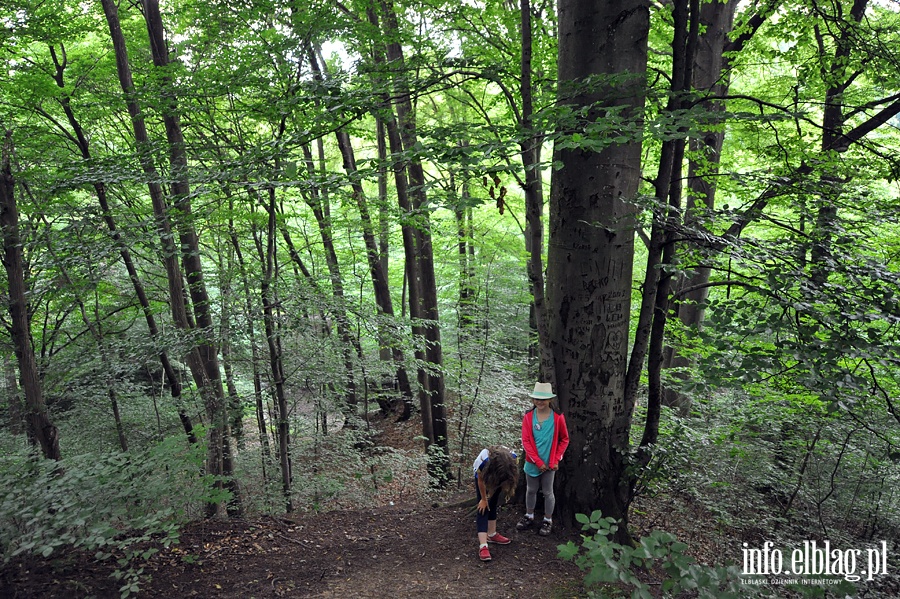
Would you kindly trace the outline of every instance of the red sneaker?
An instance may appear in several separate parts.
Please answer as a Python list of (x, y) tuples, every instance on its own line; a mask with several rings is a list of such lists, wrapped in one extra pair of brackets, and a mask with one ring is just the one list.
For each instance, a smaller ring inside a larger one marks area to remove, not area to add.
[(504, 536), (499, 533), (496, 533), (492, 536), (488, 536), (487, 540), (489, 543), (493, 543), (501, 545), (505, 545), (511, 543), (510, 539)]
[(483, 561), (491, 561), (492, 559), (491, 555), (487, 546), (484, 546), (479, 548), (479, 558)]

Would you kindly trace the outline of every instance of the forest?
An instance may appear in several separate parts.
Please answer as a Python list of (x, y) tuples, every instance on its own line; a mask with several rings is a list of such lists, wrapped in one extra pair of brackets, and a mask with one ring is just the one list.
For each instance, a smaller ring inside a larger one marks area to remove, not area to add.
[[(900, 54), (900, 4), (895, 0), (205, 0), (4, 0), (0, 8), (0, 229), (2, 233), (0, 439), (0, 595), (14, 597), (160, 596), (178, 588), (186, 596), (334, 596), (354, 571), (349, 558), (334, 574), (325, 561), (391, 537), (388, 522), (421, 519), (449, 552), (388, 565), (348, 596), (395, 597), (497, 595), (486, 578), (451, 592), (437, 574), (406, 580), (398, 570), (446, 567), (455, 581), (486, 576), (474, 553), (472, 461), (483, 448), (502, 444), (522, 453), (522, 422), (536, 381), (551, 384), (571, 440), (556, 474), (554, 534), (548, 541), (517, 535), (517, 560), (551, 560), (557, 574), (539, 588), (549, 597), (900, 597)], [(321, 568), (286, 585), (274, 575), (253, 593), (232, 570), (202, 582), (165, 576), (198, 568), (205, 538), (237, 539), (248, 550), (286, 538), (281, 550)], [(521, 489), (503, 510), (499, 525), (508, 527), (521, 513)], [(501, 576), (507, 597), (538, 596)], [(383, 527), (363, 533), (376, 509)]]

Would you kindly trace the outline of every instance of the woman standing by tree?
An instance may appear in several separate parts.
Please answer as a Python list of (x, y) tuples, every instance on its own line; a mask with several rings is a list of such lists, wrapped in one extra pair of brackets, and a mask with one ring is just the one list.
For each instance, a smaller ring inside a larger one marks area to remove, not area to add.
[(522, 423), (522, 442), (526, 458), (524, 469), (526, 476), (526, 513), (515, 527), (520, 531), (530, 527), (534, 522), (534, 513), (539, 485), (544, 498), (544, 515), (539, 534), (543, 536), (549, 535), (552, 529), (552, 516), (555, 505), (553, 486), (558, 466), (569, 443), (569, 437), (564, 415), (553, 408), (552, 401), (556, 396), (552, 391), (552, 384), (538, 382), (530, 395), (534, 407), (525, 413)]

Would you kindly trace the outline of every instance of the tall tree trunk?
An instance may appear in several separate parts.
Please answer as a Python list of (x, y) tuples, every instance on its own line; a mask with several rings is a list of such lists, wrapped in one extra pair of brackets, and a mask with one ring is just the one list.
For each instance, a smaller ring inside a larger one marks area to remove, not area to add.
[[(830, 149), (836, 146), (845, 131), (844, 100), (845, 93), (859, 73), (850, 72), (848, 67), (858, 31), (857, 27), (864, 17), (868, 0), (853, 0), (848, 17), (841, 14), (841, 4), (836, 4), (837, 15), (823, 15), (823, 20), (829, 21), (833, 19), (837, 26), (833, 39), (834, 55), (828, 68), (823, 67), (820, 75), (826, 86), (823, 115), (822, 153), (825, 160), (837, 160), (838, 152)], [(826, 284), (831, 268), (830, 263), (832, 239), (835, 225), (838, 219), (837, 202), (841, 187), (847, 182), (829, 172), (819, 176), (820, 198), (814, 228), (811, 233), (812, 245), (810, 252), (810, 274), (813, 284), (818, 288)], [(828, 43), (817, 25), (815, 29), (820, 51), (824, 56)], [(829, 34), (834, 28), (830, 22), (826, 27)]]
[[(475, 322), (475, 308), (476, 294), (474, 278), (474, 264), (472, 259), (473, 243), (473, 233), (471, 225), (469, 204), (471, 200), (468, 179), (464, 179), (460, 184), (461, 188), (458, 202), (454, 209), (457, 233), (457, 249), (459, 269), (458, 279), (459, 327), (462, 338), (466, 338), (469, 334), (472, 326)], [(455, 188), (454, 177), (451, 173), (451, 187)]]
[(221, 352), (222, 367), (225, 377), (225, 388), (227, 392), (227, 407), (229, 424), (232, 436), (240, 448), (244, 447), (243, 426), (243, 408), (236, 384), (232, 362), (231, 341), (232, 333), (231, 326), (233, 307), (237, 300), (234, 294), (232, 283), (235, 269), (233, 250), (227, 243), (219, 243), (217, 249), (220, 277), (221, 314), (219, 335)]
[(434, 451), (429, 462), (431, 475), (439, 485), (445, 484), (450, 475), (442, 350), (432, 243), (423, 168), (421, 162), (416, 158), (407, 159), (404, 166), (403, 151), (413, 149), (417, 143), (416, 121), (404, 68), (404, 56), (399, 40), (399, 28), (396, 14), (389, 0), (381, 0), (381, 6), (386, 47), (385, 56), (392, 69), (394, 93), (393, 105), (396, 111), (396, 126), (388, 119), (386, 123), (391, 153), (395, 162), (395, 177), (399, 202), (405, 214), (402, 227), (410, 296), (410, 316), (425, 325), (418, 328), (425, 340), (424, 358), (430, 368), (420, 370), (419, 381), (426, 395), (422, 400), (423, 430), (427, 446)]
[[(148, 297), (129, 250), (122, 239), (109, 204), (105, 182), (97, 181), (92, 184), (100, 207), (103, 219), (109, 231), (113, 242), (117, 248), (141, 307), (151, 338), (158, 341), (160, 336), (155, 316)], [(170, 383), (169, 389), (181, 423), (190, 443), (196, 443), (197, 439), (193, 429), (193, 425), (182, 405), (182, 388), (181, 377), (175, 370), (165, 350), (159, 350), (158, 355), (164, 375)], [(87, 161), (91, 160), (91, 151), (88, 139), (72, 108), (68, 93), (61, 96), (59, 101), (75, 136), (74, 140), (83, 158)], [(64, 74), (66, 66), (65, 61), (60, 61), (52, 45), (50, 51), (56, 70), (54, 77), (58, 87), (65, 90)]]
[(388, 191), (387, 152), (386, 129), (382, 118), (376, 114), (376, 141), (378, 160), (377, 175), (378, 187), (378, 249), (383, 271), (387, 277), (389, 271), (389, 242), (391, 222), (389, 211)]
[(251, 364), (258, 431), (264, 457), (263, 464), (271, 453), (264, 404), (262, 378), (260, 370), (261, 361), (259, 344), (254, 323), (257, 311), (254, 309), (253, 296), (247, 274), (247, 269), (240, 243), (233, 221), (229, 218), (229, 235), (240, 272), (242, 288), (245, 303), (246, 319), (246, 333), (249, 340), (251, 352)]
[[(341, 344), (340, 348), (344, 361), (346, 420), (347, 426), (354, 428), (358, 410), (358, 405), (353, 349), (358, 348), (352, 335), (346, 309), (342, 278), (333, 239), (330, 211), (329, 199), (326, 191), (313, 184), (309, 193), (304, 195), (307, 203), (312, 210), (318, 226), (331, 283), (333, 306), (331, 311), (334, 315), (339, 340)], [(313, 181), (326, 174), (323, 172), (317, 174), (311, 151), (308, 146), (304, 146), (303, 151), (307, 166), (308, 175)], [(324, 150), (319, 139), (319, 157), (322, 169), (324, 170)]]
[(521, 36), (520, 92), (522, 100), (521, 118), (524, 135), (520, 148), (525, 180), (526, 227), (525, 234), (526, 249), (529, 253), (527, 272), (531, 287), (533, 319), (537, 334), (540, 379), (555, 385), (552, 353), (550, 349), (543, 264), (543, 241), (544, 229), (543, 218), (544, 204), (540, 162), (540, 155), (542, 139), (534, 129), (533, 116), (532, 49), (531, 0), (520, 0)]
[[(560, 468), (558, 509), (565, 520), (574, 524), (576, 513), (590, 513), (596, 509), (622, 522), (616, 538), (628, 542), (627, 519), (628, 492), (625, 456), (628, 447), (633, 405), (624, 400), (634, 248), (634, 205), (641, 173), (641, 135), (637, 135), (622, 144), (613, 144), (599, 153), (575, 149), (555, 150), (555, 160), (563, 166), (553, 173), (551, 190), (547, 292), (549, 329), (559, 401), (568, 420), (571, 443)], [(603, 119), (604, 107), (621, 109), (623, 117), (640, 121), (644, 103), (649, 9), (642, 0), (615, 0), (599, 4), (590, 0), (560, 0), (559, 5), (558, 77), (561, 101), (577, 108), (588, 107), (587, 122)], [(577, 90), (586, 79), (600, 75), (615, 75), (616, 85), (605, 83), (590, 91)]]
[[(424, 314), (421, 297), (423, 293), (421, 279), (418, 275), (418, 263), (416, 259), (418, 248), (416, 225), (412, 224), (413, 212), (408, 190), (409, 184), (406, 171), (399, 157), (402, 152), (402, 144), (396, 119), (391, 115), (384, 118), (390, 150), (394, 160), (392, 167), (394, 173), (395, 187), (400, 208), (404, 215), (401, 224), (401, 233), (405, 259), (404, 264), (404, 293), (403, 306), (409, 306), (409, 315), (413, 322), (411, 327), (415, 345), (414, 353), (416, 360), (423, 364), (428, 359), (419, 339), (425, 338)], [(426, 369), (419, 367), (417, 373), (419, 402), (423, 434), (426, 450), (435, 443), (436, 437), (432, 409), (433, 403), (429, 388), (429, 379)]]
[[(714, 115), (723, 114), (726, 103), (715, 98), (727, 95), (729, 80), (724, 54), (733, 23), (737, 0), (722, 2), (703, 3), (699, 13), (701, 32), (693, 67), (693, 87), (700, 93), (709, 94), (710, 98), (700, 104), (700, 108)], [(688, 163), (687, 190), (684, 214), (684, 228), (689, 239), (706, 231), (703, 225), (706, 212), (714, 208), (717, 185), (718, 166), (725, 134), (724, 128), (714, 127), (698, 137), (690, 137), (689, 142), (691, 158)], [(676, 282), (674, 292), (677, 317), (685, 327), (698, 328), (702, 325), (711, 269), (702, 263), (692, 268)], [(663, 404), (677, 409), (682, 416), (688, 415), (690, 408), (690, 398), (674, 389), (666, 387), (663, 392)], [(663, 368), (688, 368), (692, 361), (670, 346), (665, 349)], [(717, 124), (716, 115), (707, 118), (710, 124)], [(690, 246), (682, 244), (678, 251)]]
[[(152, 150), (144, 119), (138, 103), (116, 5), (112, 0), (101, 0), (115, 51), (118, 75), (131, 119), (139, 159), (146, 176), (167, 275), (170, 305), (175, 327), (188, 332), (194, 328), (189, 315), (178, 257), (181, 253), (175, 244), (169, 210), (152, 157)], [(213, 330), (209, 316), (209, 301), (203, 283), (199, 247), (191, 226), (185, 225), (179, 235), (183, 250), (189, 285), (200, 325), (204, 330), (207, 339), (196, 344), (189, 350), (186, 359), (194, 380), (201, 392), (209, 419), (207, 471), (214, 476), (229, 476), (232, 471), (231, 456), (225, 418), (224, 395), (218, 370), (217, 358), (211, 338)], [(190, 217), (189, 190), (186, 186), (186, 160), (172, 98), (164, 98), (164, 110), (173, 174), (177, 181), (173, 186), (177, 206), (186, 219)], [(158, 3), (153, 0), (143, 0), (143, 6), (154, 62), (160, 68), (168, 64)], [(209, 515), (225, 516), (225, 505), (211, 504), (206, 507)], [(239, 505), (239, 497), (234, 486), (235, 506)], [(218, 486), (226, 484), (220, 480)]]
[[(378, 215), (378, 235), (377, 256), (385, 282), (389, 283), (389, 242), (391, 221), (388, 204), (387, 139), (387, 134), (384, 122), (381, 116), (376, 116), (376, 140), (378, 159), (377, 175), (378, 189), (377, 211)], [(406, 361), (398, 347), (397, 350), (391, 349), (391, 356), (395, 361), (402, 360), (397, 370), (398, 385), (403, 396), (403, 404), (400, 409), (397, 420), (406, 421), (411, 417), (413, 404), (413, 391), (409, 376), (404, 365)], [(386, 343), (389, 343), (391, 348), (395, 347), (393, 339), (382, 340), (381, 345), (387, 349)], [(401, 297), (401, 312), (405, 308), (405, 303)], [(391, 305), (390, 317), (394, 315), (393, 305)], [(391, 297), (389, 284), (387, 298)]]
[(381, 117), (376, 115), (375, 124), (376, 147), (378, 148), (378, 254), (381, 261), (381, 267), (386, 277), (388, 273), (388, 254), (391, 231), (391, 219), (388, 207), (388, 198), (387, 191), (388, 185), (387, 158), (387, 131), (384, 126), (384, 121)]
[[(384, 325), (379, 318), (378, 336), (379, 342), (379, 354), (383, 360), (393, 360), (396, 371), (397, 384), (403, 397), (401, 416), (409, 417), (409, 406), (412, 399), (412, 389), (404, 364), (403, 351), (397, 346), (392, 328), (394, 309), (390, 286), (387, 275), (387, 240), (379, 248), (366, 194), (356, 166), (356, 156), (350, 138), (350, 134), (339, 129), (335, 134), (343, 163), (362, 223), (363, 239), (366, 249), (366, 261), (369, 266), (369, 275), (372, 280), (372, 288), (375, 294), (375, 303), (379, 316), (385, 316), (390, 322)], [(308, 49), (309, 61), (315, 77), (320, 81), (324, 81), (327, 71), (324, 60), (319, 66), (319, 58), (311, 45)], [(386, 202), (387, 190), (386, 172), (384, 166), (379, 166), (379, 197)], [(378, 140), (379, 155), (385, 150), (383, 134)], [(382, 126), (379, 119), (378, 126)]]
[(189, 323), (185, 304), (181, 269), (178, 262), (178, 249), (175, 243), (169, 216), (169, 210), (162, 188), (158, 182), (161, 178), (156, 170), (152, 157), (152, 150), (144, 118), (139, 105), (128, 59), (125, 39), (122, 33), (116, 4), (111, 0), (101, 0), (103, 6), (115, 51), (118, 75), (129, 113), (136, 144), (137, 155), (146, 177), (154, 212), (155, 222), (161, 246), (162, 256), (166, 270), (170, 302), (174, 322), (179, 329), (187, 329)]
[[(406, 264), (406, 278), (409, 289), (410, 316), (414, 319), (413, 335), (425, 338), (425, 349), (416, 349), (416, 359), (432, 364), (430, 369), (419, 368), (419, 397), (422, 414), (422, 432), (427, 449), (437, 449), (429, 463), (429, 471), (437, 483), (443, 485), (449, 478), (450, 468), (444, 398), (444, 384), (443, 363), (437, 305), (437, 294), (428, 213), (425, 208), (425, 176), (420, 161), (413, 159), (404, 162), (403, 151), (416, 146), (416, 125), (408, 83), (404, 80), (403, 51), (400, 45), (397, 16), (389, 1), (380, 1), (380, 6), (384, 23), (385, 52), (376, 49), (374, 58), (377, 64), (385, 65), (385, 60), (396, 72), (393, 80), (394, 100), (385, 89), (379, 94), (385, 106), (394, 106), (397, 112), (395, 120), (393, 113), (383, 116), (392, 157), (398, 204), (403, 212), (401, 227)], [(371, 9), (368, 14), (371, 24), (378, 26), (378, 17)]]
[[(641, 464), (646, 464), (650, 458), (649, 448), (655, 444), (658, 434), (662, 400), (661, 374), (665, 331), (669, 308), (669, 295), (675, 255), (674, 237), (681, 213), (681, 184), (686, 132), (682, 128), (681, 135), (670, 136), (662, 143), (658, 173), (654, 182), (655, 204), (652, 208), (653, 218), (638, 323), (626, 378), (625, 401), (632, 406), (635, 402), (640, 375), (646, 354), (648, 386), (647, 415), (638, 458)], [(691, 74), (699, 27), (699, 0), (675, 0), (673, 6), (672, 77), (666, 113), (676, 114), (685, 108), (685, 99), (691, 84)]]
[(44, 399), (31, 339), (31, 331), (26, 299), (27, 291), (24, 273), (23, 245), (19, 235), (18, 211), (15, 195), (16, 182), (12, 172), (12, 132), (6, 130), (0, 155), (0, 226), (3, 242), (3, 262), (8, 278), (8, 307), (10, 318), (10, 332), (18, 364), (20, 384), (25, 396), (26, 418), (28, 436), (31, 443), (40, 446), (43, 456), (47, 459), (60, 460), (59, 431), (50, 419)]
[(269, 188), (269, 201), (267, 206), (268, 224), (266, 237), (265, 268), (261, 290), (265, 328), (268, 344), (270, 365), (278, 412), (277, 428), (278, 432), (279, 454), (282, 478), (282, 489), (287, 513), (293, 511), (292, 492), (292, 478), (290, 454), (290, 425), (287, 400), (284, 388), (284, 377), (281, 345), (276, 323), (274, 291), (276, 246), (275, 239), (277, 234), (275, 192), (274, 188)]
[[(160, 78), (164, 87), (161, 93), (162, 112), (169, 152), (173, 201), (178, 217), (175, 221), (192, 309), (201, 335), (195, 346), (200, 358), (199, 366), (203, 370), (193, 375), (203, 381), (198, 383), (210, 424), (208, 432), (208, 469), (210, 474), (227, 479), (216, 483), (228, 487), (234, 495), (228, 510), (240, 512), (240, 497), (233, 474), (233, 455), (225, 396), (220, 373), (210, 299), (204, 280), (198, 236), (193, 225), (187, 157), (175, 94), (168, 87), (171, 83), (167, 74)], [(142, 0), (153, 62), (158, 69), (165, 70), (170, 64), (158, 0)], [(225, 516), (222, 504), (208, 506), (210, 515)]]
[[(717, 115), (724, 112), (725, 105), (721, 98), (727, 95), (730, 81), (730, 68), (728, 56), (739, 52), (781, 4), (781, 0), (767, 0), (746, 16), (740, 28), (741, 34), (729, 41), (737, 4), (737, 0), (728, 0), (724, 2), (704, 3), (700, 9), (700, 20), (702, 27), (693, 69), (693, 88), (710, 96), (699, 106), (712, 114), (708, 119), (712, 127), (698, 138), (694, 137), (689, 140), (692, 158), (689, 162), (688, 183), (684, 223), (687, 236), (701, 238), (706, 232), (703, 222), (707, 211), (714, 209), (718, 168), (725, 132), (723, 128), (717, 126), (721, 120)], [(678, 280), (673, 293), (678, 317), (683, 326), (697, 328), (702, 326), (709, 285), (710, 268), (701, 262), (691, 269), (689, 275)], [(688, 415), (691, 399), (673, 389), (663, 389), (663, 403), (678, 409), (681, 415)], [(673, 347), (668, 347), (665, 351), (663, 368), (687, 368), (692, 363), (687, 357), (679, 355)], [(755, 215), (738, 222), (726, 234), (738, 236), (745, 225), (759, 214), (767, 201), (768, 191), (748, 213)], [(690, 242), (681, 247), (691, 247)]]
[(354, 151), (349, 135), (344, 131), (337, 131), (336, 135), (345, 170), (351, 181), (352, 191), (362, 223), (364, 243), (366, 248), (366, 256), (374, 291), (376, 306), (379, 316), (390, 320), (387, 324), (379, 325), (379, 345), (388, 352), (388, 358), (393, 360), (399, 389), (402, 395), (402, 411), (408, 415), (408, 410), (412, 397), (412, 388), (406, 371), (402, 349), (398, 347), (395, 339), (396, 335), (392, 332), (394, 311), (388, 278), (381, 258), (365, 193), (357, 174), (357, 169)]

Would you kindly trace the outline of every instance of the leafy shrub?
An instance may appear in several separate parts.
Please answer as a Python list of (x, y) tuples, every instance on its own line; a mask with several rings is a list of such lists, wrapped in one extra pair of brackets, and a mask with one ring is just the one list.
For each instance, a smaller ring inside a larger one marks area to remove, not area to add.
[[(589, 517), (581, 513), (576, 516), (585, 531), (594, 531), (591, 536), (582, 535), (582, 543), (580, 547), (571, 542), (559, 546), (559, 557), (575, 562), (579, 569), (586, 572), (584, 584), (591, 598), (607, 597), (609, 588), (629, 589), (632, 599), (650, 599), (656, 597), (674, 597), (684, 592), (690, 592), (697, 597), (713, 599), (736, 599), (753, 596), (755, 589), (742, 585), (739, 570), (736, 566), (705, 566), (697, 564), (693, 558), (684, 553), (687, 545), (678, 541), (673, 534), (657, 530), (642, 538), (636, 546), (624, 546), (609, 539), (619, 529), (614, 518), (604, 518), (598, 509)], [(659, 593), (637, 575), (641, 571), (654, 574), (660, 570), (666, 574)]]
[(178, 541), (179, 524), (187, 519), (205, 503), (227, 500), (227, 494), (213, 490), (212, 478), (201, 474), (205, 449), (202, 443), (188, 447), (183, 438), (172, 438), (147, 451), (138, 453), (93, 453), (70, 457), (58, 462), (38, 458), (33, 454), (22, 452), (0, 458), (0, 552), (5, 562), (16, 556), (33, 554), (48, 557), (60, 548), (71, 547), (94, 552), (98, 560), (116, 557), (122, 569), (113, 575), (126, 581), (122, 589), (123, 597), (136, 590), (141, 571), (130, 566), (138, 556), (145, 559), (157, 551), (148, 541), (165, 547)]
[[(690, 419), (679, 416), (674, 410), (664, 406), (662, 410), (663, 416), (660, 421), (660, 431), (658, 439), (655, 444), (641, 448), (650, 452), (650, 460), (645, 464), (638, 459), (639, 438), (635, 438), (627, 453), (623, 456), (628, 467), (627, 474), (634, 476), (637, 483), (633, 492), (633, 497), (646, 496), (652, 497), (662, 492), (683, 491), (694, 488), (693, 474), (695, 473), (698, 456), (709, 442), (702, 432), (695, 429), (695, 422)], [(640, 405), (636, 410), (635, 420), (646, 419), (646, 408)]]

